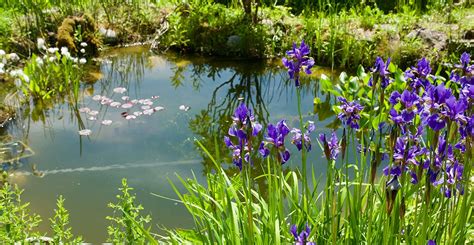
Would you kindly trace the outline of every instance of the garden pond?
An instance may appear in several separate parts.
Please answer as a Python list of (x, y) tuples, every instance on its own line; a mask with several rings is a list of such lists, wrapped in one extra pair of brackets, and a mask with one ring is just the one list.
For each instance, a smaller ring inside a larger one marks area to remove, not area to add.
[[(102, 242), (106, 240), (107, 215), (113, 215), (107, 204), (114, 201), (122, 178), (127, 178), (129, 184), (137, 195), (137, 200), (153, 218), (155, 224), (168, 228), (185, 228), (193, 226), (192, 219), (180, 203), (152, 195), (152, 193), (171, 198), (177, 198), (168, 181), (178, 182), (177, 174), (183, 177), (193, 177), (203, 180), (206, 171), (212, 171), (212, 165), (197, 147), (195, 139), (200, 140), (206, 146), (212, 148), (216, 143), (221, 144), (233, 112), (242, 99), (252, 108), (258, 120), (264, 124), (285, 118), (290, 126), (298, 126), (297, 100), (293, 85), (286, 72), (280, 68), (279, 62), (238, 60), (195, 57), (181, 57), (175, 54), (160, 55), (152, 54), (146, 46), (107, 50), (89, 69), (88, 82), (81, 84), (81, 97), (77, 105), (64, 100), (45, 107), (22, 106), (17, 113), (17, 118), (2, 132), (5, 141), (24, 143), (32, 156), (22, 158), (17, 166), (3, 165), (10, 170), (9, 180), (24, 189), (23, 200), (32, 203), (31, 210), (46, 219), (52, 216), (57, 196), (64, 195), (74, 233), (82, 235), (86, 242)], [(315, 121), (316, 127), (313, 137), (333, 126), (334, 116), (331, 112), (331, 103), (334, 99), (320, 94), (316, 78), (312, 77), (303, 82), (302, 112), (313, 112), (304, 115), (304, 120)], [(325, 163), (321, 151), (316, 144), (309, 157), (316, 172), (325, 173)], [(285, 165), (293, 169), (299, 164), (298, 153)], [(40, 231), (49, 232), (49, 222), (45, 220), (41, 223)], [(316, 77), (322, 73), (331, 74), (329, 69), (313, 69)], [(229, 160), (227, 171), (237, 173), (238, 169)], [(326, 98), (326, 102), (314, 103), (315, 96)], [(104, 105), (104, 99), (114, 100), (119, 103)], [(230, 152), (220, 146), (223, 156), (230, 156)], [(136, 104), (131, 109), (124, 105), (132, 101)], [(296, 147), (289, 146), (291, 151), (296, 152)]]

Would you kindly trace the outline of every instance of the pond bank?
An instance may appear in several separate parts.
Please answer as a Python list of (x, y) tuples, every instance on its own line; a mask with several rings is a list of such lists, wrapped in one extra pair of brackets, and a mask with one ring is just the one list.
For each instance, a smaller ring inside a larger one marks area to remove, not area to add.
[[(144, 3), (136, 5), (123, 4), (116, 6), (95, 5), (91, 4), (80, 11), (67, 11), (64, 6), (42, 10), (38, 13), (18, 13), (12, 10), (0, 11), (1, 17), (10, 16), (9, 25), (4, 32), (6, 38), (0, 39), (0, 47), (10, 52), (22, 53), (26, 58), (36, 49), (36, 39), (40, 37), (45, 38), (50, 46), (54, 46), (63, 44), (75, 50), (77, 44), (84, 40), (93, 44), (87, 54), (95, 54), (97, 48), (108, 46), (127, 46), (131, 44), (151, 43), (155, 50), (161, 52), (171, 49), (184, 53), (193, 53), (208, 56), (218, 56), (248, 58), (264, 58), (281, 57), (287, 49), (291, 47), (293, 40), (305, 40), (310, 46), (314, 47), (312, 55), (318, 65), (344, 68), (355, 70), (358, 65), (370, 66), (376, 56), (389, 57), (403, 68), (422, 57), (427, 57), (434, 63), (449, 62), (453, 56), (458, 57), (461, 52), (473, 52), (474, 42), (474, 10), (472, 6), (433, 9), (422, 13), (407, 8), (396, 13), (385, 13), (375, 7), (355, 7), (340, 10), (318, 11), (303, 11), (294, 16), (290, 8), (282, 6), (260, 7), (253, 19), (248, 17), (242, 8), (231, 7), (220, 4), (181, 4), (177, 5)], [(28, 26), (22, 26), (23, 21), (33, 20), (37, 16), (42, 17)]]

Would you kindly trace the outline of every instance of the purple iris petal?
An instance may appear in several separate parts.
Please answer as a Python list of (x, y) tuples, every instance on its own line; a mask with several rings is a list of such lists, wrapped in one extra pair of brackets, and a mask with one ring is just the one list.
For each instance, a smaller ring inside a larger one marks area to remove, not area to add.
[(303, 40), (298, 48), (294, 42), (292, 49), (286, 52), (288, 58), (284, 57), (282, 60), (283, 65), (287, 68), (290, 79), (293, 79), (295, 82), (295, 87), (299, 87), (300, 84), (299, 79), (299, 74), (302, 69), (306, 74), (311, 74), (311, 69), (315, 64), (313, 59), (308, 56), (310, 53), (310, 47), (305, 44)]

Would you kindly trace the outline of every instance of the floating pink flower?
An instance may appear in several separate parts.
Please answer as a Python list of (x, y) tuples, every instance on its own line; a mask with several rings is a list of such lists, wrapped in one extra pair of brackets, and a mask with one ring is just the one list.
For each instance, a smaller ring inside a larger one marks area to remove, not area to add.
[(93, 132), (89, 129), (82, 129), (84, 130), (80, 130), (78, 131), (79, 135), (84, 136), (88, 136)]
[(121, 106), (121, 103), (119, 102), (111, 102), (110, 105), (112, 107), (117, 107), (117, 108)]
[(143, 115), (143, 112), (139, 111), (135, 111), (134, 113), (133, 111), (133, 115), (135, 115), (137, 117)]
[(100, 123), (103, 124), (101, 125), (108, 126), (112, 124), (112, 120), (104, 120)]
[(134, 115), (127, 115), (125, 118), (125, 119), (130, 120), (136, 119), (136, 116)]
[(122, 96), (121, 99), (125, 101), (127, 101), (131, 98), (128, 96)]
[(122, 94), (126, 92), (127, 90), (126, 88), (122, 87), (117, 87), (113, 89), (114, 94), (115, 93), (119, 93)]
[(95, 121), (98, 119), (96, 118), (97, 117), (91, 116), (87, 118), (87, 119), (91, 121)]
[(152, 96), (151, 98), (152, 100), (157, 99), (161, 96)]
[(121, 107), (125, 109), (128, 109), (133, 107), (133, 104), (131, 103), (124, 103), (124, 105), (123, 103)]
[(147, 105), (145, 105), (140, 107), (142, 108), (140, 109), (145, 110), (149, 110), (151, 107)]
[(153, 109), (156, 111), (161, 111), (165, 109), (165, 108), (161, 106), (158, 106)]
[(151, 115), (155, 112), (154, 111), (153, 109), (146, 109), (148, 110), (144, 110), (143, 113), (145, 115)]
[(81, 113), (88, 113), (92, 110), (90, 108), (86, 107), (81, 107), (83, 108), (79, 108), (78, 111)]
[(99, 101), (103, 99), (103, 96), (99, 95), (95, 95), (91, 98), (95, 101)]
[(109, 104), (113, 102), (114, 101), (108, 98), (104, 97), (103, 97), (100, 103), (103, 105), (105, 105)]
[(130, 101), (132, 104), (137, 104), (138, 102), (138, 100), (136, 99), (134, 99)]
[(96, 116), (100, 113), (98, 111), (94, 110), (90, 110), (87, 114), (91, 116)]

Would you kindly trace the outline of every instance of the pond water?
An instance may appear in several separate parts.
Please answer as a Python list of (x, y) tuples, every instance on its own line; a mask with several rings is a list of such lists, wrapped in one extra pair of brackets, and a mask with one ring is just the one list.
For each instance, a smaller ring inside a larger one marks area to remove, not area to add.
[[(215, 138), (220, 144), (230, 121), (230, 117), (236, 107), (242, 100), (254, 110), (259, 121), (265, 123), (286, 119), (289, 125), (294, 126), (298, 124), (296, 92), (285, 71), (271, 63), (259, 61), (233, 61), (171, 55), (153, 55), (145, 46), (107, 51), (92, 69), (91, 77), (99, 80), (82, 85), (82, 96), (77, 107), (72, 106), (65, 100), (40, 111), (30, 108), (22, 109), (23, 115), (5, 132), (11, 139), (23, 141), (36, 154), (24, 160), (19, 168), (11, 172), (10, 180), (25, 189), (23, 200), (31, 203), (30, 209), (43, 217), (40, 232), (50, 232), (48, 218), (52, 216), (57, 196), (62, 195), (66, 198), (65, 206), (70, 212), (70, 219), (74, 234), (82, 235), (86, 242), (105, 242), (107, 235), (106, 227), (110, 223), (104, 218), (112, 213), (107, 204), (115, 201), (122, 178), (127, 178), (137, 197), (136, 201), (144, 205), (145, 213), (152, 215), (153, 231), (161, 232), (156, 226), (192, 228), (192, 220), (183, 206), (175, 202), (150, 195), (154, 193), (172, 198), (176, 197), (168, 181), (177, 182), (176, 174), (185, 177), (192, 177), (193, 173), (199, 180), (204, 181), (204, 173), (212, 169), (210, 163), (196, 146), (194, 139), (200, 139), (205, 146), (213, 147)], [(313, 104), (314, 96), (319, 94), (316, 78), (308, 78), (302, 98), (302, 110), (305, 114), (305, 120), (314, 120), (318, 128), (312, 137), (314, 141), (320, 132), (329, 132), (326, 126), (333, 121), (329, 102), (315, 108)], [(153, 107), (162, 106), (165, 110), (155, 112), (151, 115), (142, 115), (133, 120), (126, 120), (121, 113), (127, 111), (130, 115), (134, 110), (104, 106), (93, 99), (93, 95), (102, 95), (121, 102), (121, 96), (128, 96), (132, 99), (153, 98)], [(325, 161), (316, 143), (309, 158), (317, 172), (324, 172)], [(99, 112), (96, 121), (88, 120), (86, 114), (76, 111), (81, 107), (88, 107)], [(294, 154), (286, 166), (292, 168), (298, 166), (299, 158)], [(230, 173), (238, 171), (231, 163), (223, 163)], [(125, 87), (127, 92), (119, 94), (112, 92), (115, 87)], [(78, 130), (91, 129), (90, 136), (80, 136)], [(108, 126), (100, 124), (103, 119), (112, 120), (112, 124)], [(288, 147), (293, 153), (297, 152), (295, 147), (287, 140)], [(323, 72), (329, 75), (330, 71), (314, 69), (316, 74)], [(222, 147), (221, 153), (227, 156), (231, 153)], [(180, 105), (190, 106), (188, 111), (181, 110)]]

